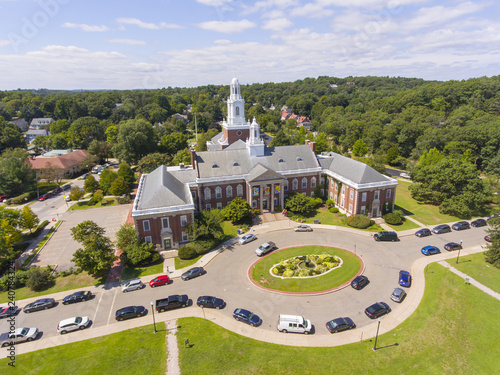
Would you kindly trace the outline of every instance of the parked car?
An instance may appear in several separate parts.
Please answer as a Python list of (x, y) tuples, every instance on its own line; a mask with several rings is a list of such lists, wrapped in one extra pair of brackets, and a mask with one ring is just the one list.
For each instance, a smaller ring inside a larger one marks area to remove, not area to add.
[(1, 347), (5, 347), (25, 341), (29, 342), (35, 340), (38, 334), (38, 328), (28, 328), (19, 328), (12, 332), (1, 334), (0, 337)]
[(155, 307), (158, 312), (161, 312), (178, 308), (183, 307), (187, 307), (189, 302), (189, 297), (186, 295), (172, 295), (162, 299), (158, 299), (157, 298)]
[(374, 235), (374, 239), (377, 241), (398, 241), (398, 237), (396, 232), (392, 231), (382, 231), (380, 232), (379, 232)]
[(135, 279), (127, 282), (121, 287), (122, 292), (127, 292), (136, 290), (144, 288), (145, 286), (140, 279)]
[(462, 249), (462, 248), (461, 244), (453, 242), (451, 242), (444, 245), (445, 250), (450, 251), (452, 251)]
[(206, 271), (202, 268), (204, 267), (194, 267), (185, 272), (181, 275), (181, 279), (184, 281), (203, 275)]
[(426, 237), (432, 235), (432, 231), (427, 228), (423, 228), (419, 230), (415, 233), (416, 236), (420, 238), (422, 237)]
[(500, 218), (500, 213), (496, 213), (492, 215), (493, 216), (488, 217), (487, 222), (489, 223), (491, 220), (498, 219)]
[(365, 313), (369, 318), (374, 319), (386, 314), (390, 312), (391, 310), (389, 306), (384, 302), (377, 302), (365, 309)]
[(361, 289), (369, 283), (369, 279), (365, 276), (360, 275), (360, 276), (355, 277), (351, 282), (351, 287), (357, 290), (359, 290)]
[(395, 288), (390, 298), (395, 302), (400, 303), (403, 301), (406, 296), (406, 292), (403, 289), (399, 288)]
[(466, 221), (461, 221), (452, 225), (452, 229), (457, 231), (461, 230), (470, 229), (470, 224)]
[(160, 286), (165, 285), (170, 283), (170, 279), (168, 275), (161, 275), (156, 277), (149, 282), (149, 286), (153, 288), (157, 286)]
[(424, 247), (421, 250), (422, 254), (426, 255), (431, 255), (440, 253), (440, 251), (438, 247), (429, 245)]
[(85, 180), (88, 176), (90, 174), (86, 173), (80, 176), (81, 181), (82, 180)]
[(0, 307), (0, 318), (15, 316), (18, 312), (20, 310), (19, 307), (15, 306), (9, 306), (5, 307)]
[(39, 197), (39, 201), (44, 201), (50, 198), (51, 197), (50, 193), (46, 193)]
[(248, 324), (252, 326), (258, 326), (262, 322), (259, 316), (256, 315), (247, 310), (239, 308), (238, 308), (234, 310), (233, 315), (234, 319)]
[(400, 173), (400, 177), (409, 179), (411, 178), (409, 174), (405, 172), (401, 172), (403, 173)]
[(312, 325), (311, 321), (302, 316), (296, 315), (290, 315), (280, 314), (277, 324), (277, 330), (284, 333), (300, 333), (307, 334), (311, 333), (312, 329)]
[(451, 228), (449, 225), (445, 224), (441, 224), (433, 228), (432, 232), (436, 234), (440, 234), (444, 233), (451, 232)]
[(66, 191), (71, 189), (71, 185), (70, 184), (66, 184), (62, 186), (62, 190)]
[(141, 306), (129, 306), (117, 310), (115, 314), (115, 319), (118, 321), (122, 321), (128, 319), (145, 316), (146, 315), (148, 310), (145, 307)]
[(294, 229), (296, 233), (297, 232), (311, 232), (314, 230), (308, 225), (299, 225)]
[(486, 235), (484, 238), (484, 240), (488, 242), (492, 242), (492, 240), (491, 235)]
[(470, 225), (473, 227), (480, 227), (485, 226), (487, 225), (487, 221), (484, 219), (480, 218), (473, 221), (472, 221)]
[(43, 298), (45, 299), (40, 299), (27, 305), (22, 310), (26, 313), (30, 313), (35, 311), (44, 310), (54, 307), (56, 304), (55, 300), (52, 298)]
[(222, 299), (210, 296), (199, 296), (197, 300), (197, 304), (199, 307), (210, 308), (220, 309), (225, 307), (226, 303)]
[(90, 321), (88, 317), (84, 316), (85, 317), (74, 317), (67, 319), (64, 320), (60, 322), (57, 328), (57, 332), (61, 334), (65, 334), (68, 332), (78, 330), (82, 330), (89, 326), (90, 325)]
[(257, 237), (253, 234), (246, 234), (241, 237), (238, 242), (243, 245), (244, 244), (251, 242), (257, 239)]
[(334, 319), (326, 323), (326, 327), (330, 333), (334, 333), (352, 329), (356, 327), (354, 323), (350, 318), (346, 317), (342, 317), (340, 318)]
[(92, 297), (92, 292), (90, 291), (79, 291), (67, 296), (63, 299), (63, 300), (62, 304), (65, 305), (78, 302), (87, 301), (91, 299)]
[(1, 195), (0, 198), (0, 202), (5, 202), (9, 197), (10, 196), (5, 196)]
[(405, 287), (410, 287), (411, 285), (411, 276), (409, 272), (408, 271), (400, 270), (399, 273), (399, 285)]
[(61, 192), (62, 192), (62, 188), (60, 187), (56, 187), (58, 188), (55, 188), (52, 192), (53, 195), (57, 194)]
[(259, 248), (255, 250), (255, 253), (258, 255), (256, 256), (261, 256), (275, 249), (276, 247), (275, 243), (270, 241), (269, 242), (263, 243)]

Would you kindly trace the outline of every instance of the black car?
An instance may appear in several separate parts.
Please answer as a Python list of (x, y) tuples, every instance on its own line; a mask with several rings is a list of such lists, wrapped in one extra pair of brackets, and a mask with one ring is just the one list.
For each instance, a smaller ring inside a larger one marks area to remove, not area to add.
[(66, 305), (69, 304), (78, 302), (87, 301), (92, 298), (92, 292), (88, 291), (79, 291), (65, 297), (63, 300), (62, 304)]
[(473, 221), (472, 221), (470, 225), (473, 227), (479, 227), (486, 226), (487, 224), (486, 220), (481, 218), (480, 218)]
[(495, 213), (495, 214), (489, 217), (488, 216), (487, 223), (489, 224), (491, 220), (493, 220), (500, 219), (500, 213)]
[(220, 309), (225, 307), (226, 304), (222, 299), (210, 296), (200, 296), (197, 300), (197, 304), (199, 307), (210, 308)]
[(185, 281), (195, 277), (197, 277), (205, 273), (205, 270), (202, 268), (204, 267), (194, 267), (185, 272), (181, 275), (181, 279)]
[(361, 289), (369, 283), (369, 279), (365, 276), (361, 276), (361, 275), (354, 278), (351, 283), (352, 288), (359, 290)]
[(461, 230), (470, 229), (470, 224), (466, 221), (461, 221), (452, 225), (452, 229), (457, 231)]
[(116, 311), (115, 316), (116, 321), (120, 321), (132, 318), (145, 316), (146, 315), (148, 310), (145, 307), (141, 306), (127, 306), (129, 307), (122, 308)]
[(444, 245), (445, 250), (450, 251), (452, 251), (462, 249), (462, 248), (461, 244), (453, 242), (451, 242)]
[(355, 328), (355, 324), (354, 323), (350, 318), (346, 317), (342, 317), (340, 318), (334, 319), (326, 323), (326, 327), (330, 333), (334, 333)]
[(432, 232), (436, 234), (440, 234), (444, 233), (451, 232), (451, 228), (449, 225), (445, 224), (441, 224), (433, 228)]
[(415, 233), (416, 236), (420, 238), (422, 237), (426, 237), (432, 235), (432, 231), (427, 228), (423, 228), (419, 230)]
[(52, 298), (47, 298), (43, 299), (40, 299), (34, 302), (27, 305), (22, 310), (26, 313), (30, 313), (36, 311), (43, 310), (54, 307), (56, 303), (54, 299)]
[(390, 312), (391, 310), (389, 306), (386, 303), (382, 302), (378, 302), (374, 304), (365, 309), (365, 313), (368, 317), (372, 319), (377, 318)]
[(10, 306), (6, 307), (0, 307), (0, 318), (10, 317), (16, 315), (19, 310), (20, 309), (16, 306)]

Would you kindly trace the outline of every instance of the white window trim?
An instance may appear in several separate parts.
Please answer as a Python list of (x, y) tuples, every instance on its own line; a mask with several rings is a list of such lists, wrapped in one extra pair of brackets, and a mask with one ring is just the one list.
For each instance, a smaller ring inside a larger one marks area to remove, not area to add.
[(233, 189), (231, 185), (228, 185), (226, 188), (226, 197), (230, 198), (231, 196), (232, 198), (233, 193)]
[(317, 178), (313, 177), (311, 179), (311, 188), (315, 188), (316, 186), (316, 179)]
[(146, 236), (144, 237), (145, 243), (152, 243), (152, 237), (150, 236)]
[(181, 227), (182, 226), (186, 226), (187, 224), (187, 215), (182, 215), (180, 218)]
[(216, 199), (221, 199), (222, 197), (222, 188), (218, 186), (219, 187), (216, 187), (215, 191)]
[(304, 177), (301, 182), (302, 189), (306, 189), (307, 187), (307, 179), (308, 178)]
[[(162, 217), (161, 220), (162, 225), (162, 229), (166, 229), (170, 228), (169, 217)], [(165, 218), (167, 221), (167, 226), (164, 226), (164, 222)]]
[(217, 209), (222, 209), (222, 202), (217, 202), (217, 206), (216, 204)]
[(243, 196), (243, 187), (240, 183), (237, 187), (237, 196)]
[(364, 192), (362, 194), (362, 202), (366, 202), (367, 198), (367, 194), (368, 193)]
[(183, 231), (182, 234), (182, 241), (184, 242), (189, 241), (189, 237), (187, 232)]
[[(144, 220), (143, 223), (143, 229), (146, 233), (147, 232), (151, 230), (150, 224), (150, 221), (148, 220)], [(147, 230), (146, 228), (147, 225)]]
[(386, 199), (390, 199), (391, 198), (391, 194), (392, 190), (390, 189), (389, 188), (386, 192)]
[(292, 190), (297, 190), (298, 188), (298, 180), (296, 179), (294, 179), (292, 183)]
[(211, 192), (210, 187), (209, 189), (208, 187), (204, 189), (204, 194), (205, 200), (210, 200), (211, 198)]
[(211, 209), (211, 204), (206, 204), (205, 209), (208, 211), (212, 210)]

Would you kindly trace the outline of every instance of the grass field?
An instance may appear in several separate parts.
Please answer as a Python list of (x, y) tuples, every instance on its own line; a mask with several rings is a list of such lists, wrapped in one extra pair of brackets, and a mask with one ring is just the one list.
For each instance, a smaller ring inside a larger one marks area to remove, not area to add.
[(72, 204), (68, 209), (68, 211), (85, 209), (101, 207), (107, 207), (117, 205), (117, 200), (114, 198), (106, 198), (108, 199), (103, 199), (102, 201), (97, 203), (97, 204), (90, 206), (88, 204), (89, 201), (82, 201)]
[[(157, 323), (158, 333), (154, 334), (152, 325), (137, 328), (97, 338), (64, 345), (41, 350), (16, 356), (15, 369), (13, 373), (28, 375), (51, 375), (55, 374), (66, 375), (90, 375), (97, 374), (102, 375), (111, 374), (115, 375), (136, 374), (160, 375), (165, 374), (166, 364), (166, 358), (165, 327), (163, 322)], [(4, 372), (8, 374), (7, 367), (8, 359), (1, 359), (0, 362), (3, 366)]]
[(396, 231), (402, 231), (412, 229), (420, 228), (420, 226), (409, 219), (405, 219), (403, 223), (400, 225), (396, 225), (386, 224)]
[[(309, 217), (305, 218), (304, 223), (313, 224), (315, 219), (318, 220), (320, 224), (329, 225), (341, 226), (346, 227), (350, 227), (343, 223), (338, 213), (336, 214), (329, 212), (326, 207), (320, 207), (319, 209), (315, 210), (314, 215)], [(377, 224), (375, 224), (364, 230), (365, 231), (377, 232), (383, 229)]]
[(461, 271), (498, 293), (500, 293), (500, 269), (496, 268), (492, 265), (485, 262), (483, 253), (478, 253), (466, 256), (460, 256), (458, 265), (455, 258), (447, 260), (448, 263), (455, 268)]
[[(304, 246), (283, 250), (272, 253), (261, 260), (257, 263), (252, 270), (252, 278), (259, 284), (267, 288), (291, 292), (312, 292), (326, 290), (336, 287), (343, 284), (353, 278), (360, 269), (361, 263), (358, 257), (352, 253), (340, 249), (318, 246)], [(344, 261), (341, 267), (321, 276), (304, 279), (290, 278), (283, 279), (270, 275), (269, 271), (272, 266), (284, 260), (295, 256), (311, 254), (319, 255), (325, 253), (339, 257)]]
[[(185, 374), (356, 374), (465, 374), (496, 374), (500, 366), (500, 323), (496, 314), (491, 313), (500, 309), (500, 302), (475, 288), (464, 284), (463, 280), (437, 264), (431, 264), (426, 271), (426, 288), (424, 297), (416, 312), (396, 329), (379, 336), (376, 352), (372, 351), (374, 342), (370, 340), (334, 348), (319, 348), (291, 347), (266, 343), (244, 337), (199, 318), (179, 318), (178, 340), (181, 372)], [(188, 337), (192, 347), (185, 350), (182, 342)], [(318, 329), (325, 329), (322, 322), (316, 322)]]
[(192, 259), (186, 260), (182, 260), (179, 258), (177, 256), (174, 260), (175, 268), (176, 270), (188, 267), (192, 265), (198, 261), (204, 255), (200, 255)]
[(155, 264), (149, 266), (141, 267), (124, 267), (121, 276), (120, 280), (126, 280), (134, 278), (162, 273), (163, 271), (163, 260), (161, 260)]

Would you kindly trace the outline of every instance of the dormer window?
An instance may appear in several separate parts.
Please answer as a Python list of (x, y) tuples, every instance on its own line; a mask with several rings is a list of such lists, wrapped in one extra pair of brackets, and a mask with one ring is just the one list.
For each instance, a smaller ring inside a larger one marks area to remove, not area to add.
[(277, 161), (281, 163), (282, 162), (284, 162), (284, 160), (285, 159), (281, 158)]
[(213, 163), (212, 166), (212, 168), (217, 168), (220, 166), (216, 163)]
[(297, 161), (303, 161), (302, 157), (298, 156), (297, 159)]
[(233, 165), (234, 167), (239, 166), (241, 165), (237, 162), (234, 162)]

